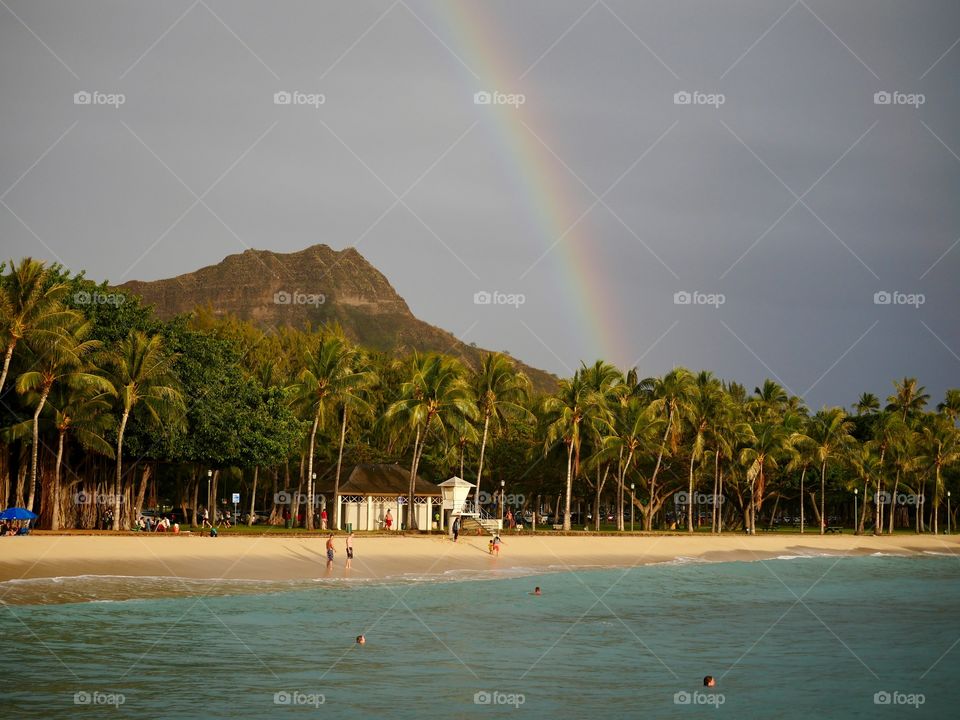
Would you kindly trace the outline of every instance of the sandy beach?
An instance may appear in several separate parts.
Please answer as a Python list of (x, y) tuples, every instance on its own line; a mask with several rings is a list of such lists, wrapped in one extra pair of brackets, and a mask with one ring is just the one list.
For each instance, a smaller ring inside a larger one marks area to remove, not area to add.
[[(787, 555), (834, 555), (950, 553), (960, 555), (960, 536), (900, 535), (882, 537), (843, 535), (792, 534), (760, 536), (725, 535), (720, 537), (665, 535), (615, 537), (603, 536), (505, 536), (501, 557), (488, 554), (486, 537), (461, 537), (457, 544), (441, 536), (355, 537), (355, 558), (349, 571), (345, 571), (344, 536), (335, 538), (336, 558), (332, 571), (337, 577), (372, 578), (398, 577), (409, 574), (430, 575), (459, 570), (477, 571), (525, 568), (535, 570), (593, 567), (621, 567), (671, 561), (682, 558), (716, 561), (751, 561)], [(70, 577), (93, 575), (268, 580), (287, 580), (328, 577), (323, 537), (222, 537), (137, 535), (131, 536), (40, 535), (0, 540), (0, 582), (15, 579)]]

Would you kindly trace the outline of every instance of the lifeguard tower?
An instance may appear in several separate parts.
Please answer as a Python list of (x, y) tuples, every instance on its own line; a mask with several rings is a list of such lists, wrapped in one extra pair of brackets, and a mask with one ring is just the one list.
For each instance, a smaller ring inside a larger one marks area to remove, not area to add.
[(466, 531), (465, 521), (469, 519), (474, 524), (487, 532), (492, 533), (502, 529), (502, 521), (489, 518), (485, 516), (480, 508), (467, 501), (471, 490), (475, 485), (459, 477), (455, 476), (439, 484), (442, 496), (442, 505), (444, 512), (445, 527), (448, 534), (452, 536), (453, 522), (459, 517), (461, 521), (461, 533)]

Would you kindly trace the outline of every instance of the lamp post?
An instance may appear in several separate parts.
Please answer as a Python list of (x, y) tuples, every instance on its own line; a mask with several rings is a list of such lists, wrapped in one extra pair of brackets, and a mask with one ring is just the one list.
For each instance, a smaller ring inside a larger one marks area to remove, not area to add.
[(631, 491), (631, 534), (634, 530), (634, 518), (635, 496), (635, 483), (631, 483), (630, 487)]
[[(311, 519), (310, 526), (313, 527), (314, 506), (314, 502), (313, 497), (307, 497), (307, 508), (306, 512), (309, 512)], [(316, 495), (316, 474), (315, 472), (311, 474), (311, 481), (312, 479), (311, 487), (313, 488), (314, 496)]]
[(951, 492), (948, 490), (947, 495), (948, 502), (947, 503), (948, 507), (947, 522), (947, 534), (951, 534)]
[(505, 491), (505, 481), (501, 480), (500, 484), (501, 488), (500, 509), (500, 515), (501, 525), (504, 518), (504, 513)]
[[(211, 505), (211, 482), (213, 473), (212, 469), (208, 469), (207, 476), (208, 481), (207, 504), (207, 510), (209, 514)], [(214, 523), (216, 520), (216, 509), (217, 508), (213, 507), (213, 512), (212, 519)]]
[(855, 503), (854, 526), (854, 534), (859, 534), (858, 509), (858, 489), (856, 488), (854, 489)]

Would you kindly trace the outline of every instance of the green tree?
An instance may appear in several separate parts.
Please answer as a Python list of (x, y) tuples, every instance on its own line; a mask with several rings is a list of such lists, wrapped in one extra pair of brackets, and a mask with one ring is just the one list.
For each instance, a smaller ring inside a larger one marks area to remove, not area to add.
[(408, 497), (408, 528), (417, 530), (414, 500), (416, 479), (421, 459), (436, 426), (438, 435), (443, 436), (452, 415), (459, 415), (472, 419), (478, 416), (476, 400), (462, 364), (457, 360), (443, 355), (432, 354), (424, 356), (415, 355), (409, 365), (407, 379), (401, 386), (398, 399), (389, 405), (384, 416), (385, 422), (413, 435), (413, 444)]
[(844, 459), (854, 442), (851, 432), (853, 426), (841, 408), (825, 408), (814, 415), (808, 431), (814, 457), (820, 465), (821, 486), (820, 501), (820, 535), (825, 534), (826, 528), (825, 501), (827, 468), (830, 464)]
[(163, 339), (160, 335), (148, 336), (138, 331), (132, 331), (115, 349), (104, 356), (103, 364), (107, 379), (111, 382), (117, 408), (120, 415), (116, 441), (116, 469), (114, 491), (114, 507), (113, 530), (119, 530), (121, 526), (120, 506), (123, 489), (122, 467), (124, 435), (132, 413), (135, 409), (142, 410), (148, 423), (158, 426), (168, 423), (175, 424), (181, 423), (185, 413), (184, 400), (179, 388), (179, 382), (173, 368), (178, 356), (165, 352)]
[(41, 262), (28, 257), (21, 260), (18, 265), (11, 264), (11, 273), (3, 277), (0, 283), (0, 340), (3, 344), (4, 357), (2, 370), (0, 374), (0, 394), (3, 390), (15, 348), (20, 341), (33, 338), (40, 340), (46, 336), (59, 334), (61, 328), (79, 320), (81, 315), (75, 311), (65, 308), (63, 302), (70, 288), (65, 282), (52, 282), (52, 272)]
[(100, 346), (100, 342), (86, 338), (92, 325), (71, 318), (70, 322), (61, 327), (60, 332), (35, 335), (28, 343), (30, 369), (18, 376), (16, 386), (18, 393), (30, 393), (33, 399), (32, 446), (28, 508), (32, 508), (37, 485), (40, 417), (52, 388), (56, 382), (75, 389), (90, 388), (102, 391), (110, 390), (110, 386), (104, 379), (90, 372), (89, 355)]
[(479, 503), (480, 491), (486, 451), (491, 423), (498, 429), (508, 417), (512, 419), (521, 418), (532, 420), (533, 415), (524, 404), (527, 399), (530, 385), (525, 375), (517, 371), (513, 361), (502, 353), (489, 353), (483, 356), (480, 369), (472, 378), (473, 390), (477, 398), (478, 412), (483, 421), (483, 427), (478, 464), (475, 497)]

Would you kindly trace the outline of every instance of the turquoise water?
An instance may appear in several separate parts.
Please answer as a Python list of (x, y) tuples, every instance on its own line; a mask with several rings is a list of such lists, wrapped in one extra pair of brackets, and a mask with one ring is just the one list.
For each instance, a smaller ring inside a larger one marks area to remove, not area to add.
[[(466, 576), (391, 582), (315, 582), (308, 585), (186, 586), (180, 598), (39, 605), (14, 604), (27, 586), (0, 582), (0, 626), (6, 658), (0, 678), (0, 706), (5, 717), (257, 718), (262, 717), (641, 717), (645, 718), (956, 717), (960, 660), (960, 559), (953, 557), (817, 557), (738, 563), (679, 563), (624, 569), (545, 573), (489, 580)], [(149, 580), (124, 579), (126, 593), (152, 594)], [(715, 689), (701, 687), (705, 673), (719, 678)], [(95, 586), (109, 581), (85, 577), (71, 582)], [(875, 704), (877, 692), (889, 692), (891, 704)], [(369, 638), (364, 648), (352, 642), (361, 631)], [(541, 598), (527, 594), (536, 584), (544, 588)]]

